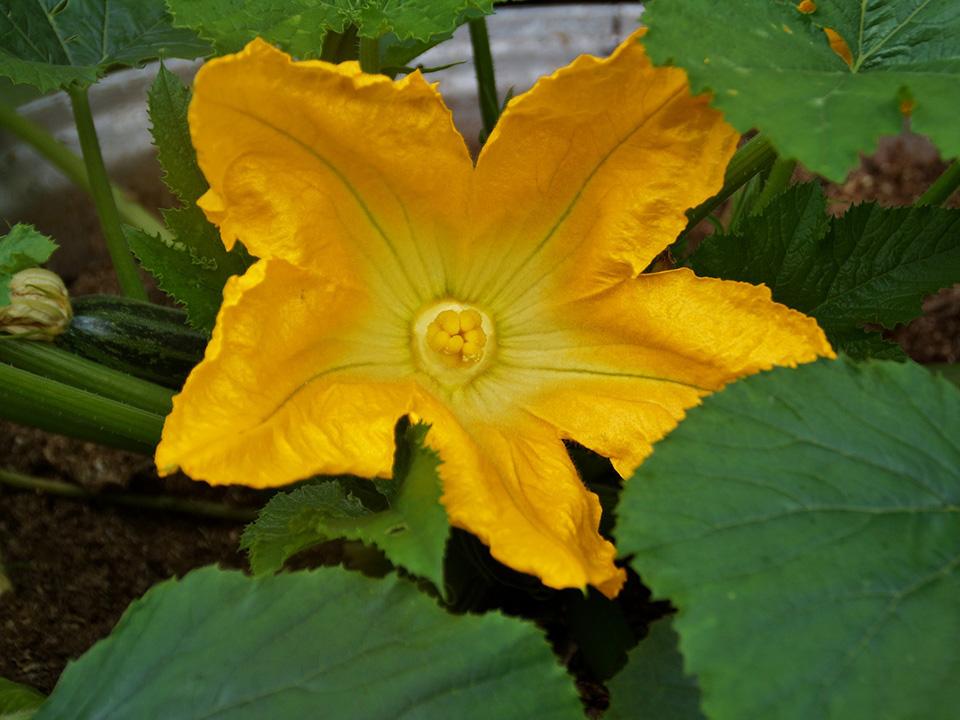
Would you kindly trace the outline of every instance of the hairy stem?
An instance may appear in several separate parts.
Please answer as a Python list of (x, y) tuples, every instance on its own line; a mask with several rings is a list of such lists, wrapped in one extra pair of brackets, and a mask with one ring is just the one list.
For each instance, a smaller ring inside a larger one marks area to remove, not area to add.
[(40, 376), (4, 363), (0, 363), (0, 418), (44, 430), (143, 454), (151, 454), (159, 441), (163, 422), (163, 416), (59, 382)]
[(773, 198), (782, 193), (787, 189), (797, 164), (795, 160), (778, 157), (774, 162), (762, 190), (750, 210), (750, 215), (758, 215), (764, 210)]
[(0, 485), (22, 490), (42, 493), (83, 500), (91, 500), (130, 507), (181, 513), (197, 516), (244, 522), (256, 520), (257, 510), (250, 508), (234, 507), (214, 502), (179, 498), (163, 495), (154, 496), (139, 494), (113, 492), (93, 493), (79, 486), (59, 481), (39, 478), (8, 470), (0, 469)]
[(128, 248), (121, 226), (119, 214), (104, 164), (89, 103), (87, 87), (72, 87), (69, 92), (92, 195), (101, 223), (106, 242), (122, 292), (129, 297), (146, 300), (147, 294), (140, 277), (136, 263)]
[(168, 414), (172, 407), (173, 391), (155, 384), (106, 367), (46, 343), (25, 340), (9, 339), (0, 342), (0, 362), (42, 377), (161, 416)]
[(482, 116), (485, 134), (489, 136), (497, 122), (500, 112), (500, 106), (496, 86), (494, 65), (490, 47), (488, 31), (485, 16), (469, 21), (469, 28), (478, 88), (479, 103)]
[[(91, 186), (83, 160), (71, 151), (40, 126), (17, 113), (14, 108), (0, 104), (0, 128), (5, 128), (28, 144), (61, 171), (70, 180), (90, 194)], [(127, 224), (141, 228), (147, 233), (168, 239), (173, 237), (161, 221), (144, 207), (132, 199), (119, 187), (112, 185), (111, 189), (121, 220)]]
[(960, 160), (954, 160), (948, 167), (916, 202), (916, 206), (938, 206), (944, 204), (960, 186)]

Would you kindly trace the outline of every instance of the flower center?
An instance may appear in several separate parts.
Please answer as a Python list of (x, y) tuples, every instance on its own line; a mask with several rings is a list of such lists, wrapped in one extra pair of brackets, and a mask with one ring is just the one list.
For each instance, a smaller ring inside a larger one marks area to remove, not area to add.
[(476, 375), (488, 364), (493, 348), (493, 326), (489, 317), (478, 309), (453, 301), (443, 301), (425, 308), (420, 314), (414, 326), (414, 348), (421, 367), (443, 385), (460, 385)]
[(487, 336), (482, 327), (482, 317), (477, 310), (470, 308), (458, 312), (450, 308), (439, 312), (436, 317), (427, 327), (426, 337), (428, 346), (443, 359), (451, 358), (453, 366), (476, 363), (482, 357), (484, 347), (487, 342)]

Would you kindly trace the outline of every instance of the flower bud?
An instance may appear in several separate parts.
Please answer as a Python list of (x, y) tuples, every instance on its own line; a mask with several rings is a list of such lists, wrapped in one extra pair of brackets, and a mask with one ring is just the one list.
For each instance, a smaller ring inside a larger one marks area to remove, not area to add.
[(51, 341), (69, 327), (73, 315), (67, 289), (59, 276), (52, 272), (41, 268), (30, 268), (17, 273), (11, 278), (9, 287), (10, 305), (0, 306), (0, 331), (33, 339)]

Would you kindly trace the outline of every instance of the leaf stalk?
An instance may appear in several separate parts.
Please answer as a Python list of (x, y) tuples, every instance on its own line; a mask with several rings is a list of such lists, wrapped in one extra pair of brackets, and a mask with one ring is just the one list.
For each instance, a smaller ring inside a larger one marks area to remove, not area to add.
[(138, 299), (147, 300), (147, 294), (132, 254), (129, 250), (121, 226), (120, 218), (106, 170), (90, 107), (87, 87), (73, 86), (68, 91), (71, 101), (92, 197), (100, 219), (108, 250), (123, 294)]
[(777, 157), (772, 166), (768, 177), (760, 194), (749, 211), (751, 215), (760, 215), (774, 197), (782, 193), (787, 189), (797, 164), (796, 160)]
[(489, 136), (498, 120), (500, 112), (500, 105), (496, 86), (494, 66), (490, 45), (487, 25), (485, 16), (469, 21), (469, 29), (478, 88), (478, 97), (484, 128), (485, 135)]
[[(19, 114), (14, 108), (0, 103), (0, 128), (4, 128), (28, 144), (58, 169), (70, 180), (88, 193), (92, 192), (84, 161), (56, 139), (42, 127)], [(145, 208), (133, 200), (119, 186), (111, 185), (112, 192), (121, 220), (125, 223), (142, 229), (152, 235), (159, 235), (165, 239), (173, 238), (161, 221)]]
[(19, 339), (11, 339), (0, 342), (0, 361), (29, 373), (120, 402), (156, 415), (164, 416), (171, 411), (173, 391), (150, 382), (104, 366), (44, 342), (37, 342)]
[(164, 417), (137, 407), (31, 373), (4, 363), (0, 363), (0, 417), (21, 424), (134, 452), (150, 455), (159, 441)]
[(252, 508), (233, 507), (221, 503), (172, 497), (168, 495), (150, 495), (114, 492), (94, 493), (74, 484), (32, 476), (8, 470), (0, 469), (0, 485), (20, 490), (37, 492), (69, 498), (102, 502), (134, 508), (173, 512), (217, 519), (244, 522), (256, 520), (257, 510)]
[(916, 206), (939, 206), (944, 204), (960, 186), (960, 160), (954, 160), (948, 167), (920, 197), (916, 202)]
[(361, 36), (359, 40), (359, 60), (361, 68), (365, 73), (376, 74), (380, 72), (380, 47), (378, 38), (370, 38)]

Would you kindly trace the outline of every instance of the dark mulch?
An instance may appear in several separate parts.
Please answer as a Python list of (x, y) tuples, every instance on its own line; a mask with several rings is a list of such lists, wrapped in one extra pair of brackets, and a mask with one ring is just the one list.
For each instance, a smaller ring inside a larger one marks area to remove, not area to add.
[(101, 506), (47, 496), (4, 492), (0, 497), (0, 545), (13, 591), (0, 598), (0, 676), (49, 692), (66, 662), (81, 655), (98, 639), (107, 635), (128, 604), (157, 582), (205, 564), (216, 563), (231, 567), (243, 567), (243, 558), (236, 552), (242, 524), (204, 521), (182, 516)]
[[(29, 684), (45, 692), (51, 690), (68, 659), (76, 658), (111, 629), (127, 605), (155, 583), (209, 563), (242, 568), (245, 560), (236, 552), (242, 523), (122, 508), (0, 489), (0, 553), (14, 590), (0, 596), (0, 676)], [(149, 460), (0, 423), (0, 467), (78, 483), (90, 488), (129, 486), (138, 491), (161, 491), (252, 506), (263, 499), (257, 493), (212, 488), (177, 478), (164, 485), (149, 475)], [(911, 137), (889, 141), (842, 185), (829, 187), (828, 194), (839, 208), (852, 201), (877, 200), (889, 204), (910, 203), (944, 167), (925, 141)], [(926, 315), (894, 334), (912, 356), (920, 362), (956, 362), (960, 357), (960, 288), (943, 292), (926, 301)], [(78, 272), (73, 290), (83, 292), (102, 291), (109, 279), (101, 264)], [(594, 710), (606, 703), (602, 684), (580, 683)], [(561, 654), (576, 658), (569, 646)]]

